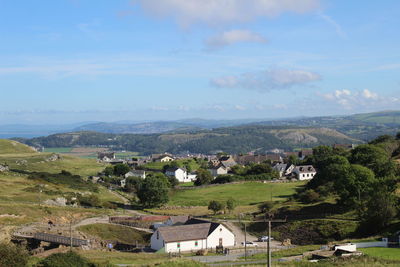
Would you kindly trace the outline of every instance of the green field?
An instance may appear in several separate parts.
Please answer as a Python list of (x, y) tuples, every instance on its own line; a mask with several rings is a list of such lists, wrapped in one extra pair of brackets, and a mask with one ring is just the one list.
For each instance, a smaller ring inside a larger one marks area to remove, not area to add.
[[(180, 159), (182, 160), (178, 160), (174, 161), (177, 162), (179, 166), (184, 167), (186, 163), (188, 165), (189, 165), (192, 171), (196, 170), (200, 167), (198, 163), (191, 159)], [(171, 164), (171, 162), (151, 162), (144, 165), (142, 166), (150, 169), (161, 170), (162, 170), (165, 165)]]
[(15, 141), (4, 139), (0, 139), (0, 154), (4, 154), (23, 153), (36, 153), (36, 151), (32, 148), (26, 145)]
[(399, 261), (399, 267), (400, 265), (400, 248), (383, 248), (378, 247), (374, 248), (364, 248), (358, 249), (361, 251), (366, 255), (371, 257), (378, 258), (386, 260), (394, 260)]
[(144, 232), (139, 231), (132, 228), (117, 225), (105, 224), (92, 224), (90, 225), (85, 225), (78, 228), (78, 230), (86, 233), (90, 235), (95, 236), (104, 240), (116, 241), (127, 244), (136, 244), (136, 242), (142, 245), (149, 245), (149, 242), (151, 234)]
[(218, 185), (195, 189), (185, 189), (177, 190), (171, 193), (169, 205), (184, 206), (207, 206), (210, 200), (214, 200), (225, 201), (231, 198), (235, 199), (238, 205), (255, 205), (272, 199), (274, 201), (284, 201), (295, 192), (296, 188), (303, 186), (306, 182), (280, 183), (244, 182), (246, 183)]
[(72, 148), (70, 147), (61, 147), (57, 148), (45, 148), (43, 152), (54, 153), (67, 153), (71, 152)]

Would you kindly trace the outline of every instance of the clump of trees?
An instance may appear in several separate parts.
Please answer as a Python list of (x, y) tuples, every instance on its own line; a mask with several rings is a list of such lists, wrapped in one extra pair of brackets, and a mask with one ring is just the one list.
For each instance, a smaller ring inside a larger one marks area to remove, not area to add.
[(356, 210), (361, 224), (360, 230), (365, 231), (369, 233), (378, 231), (389, 225), (394, 218), (399, 215), (399, 199), (395, 192), (399, 184), (400, 178), (400, 167), (393, 161), (392, 157), (400, 147), (399, 134), (395, 137), (391, 136), (381, 136), (373, 140), (368, 144), (359, 145), (351, 151), (347, 151), (326, 146), (320, 146), (313, 149), (313, 155), (307, 159), (308, 163), (312, 164), (317, 168), (318, 172), (316, 176), (307, 185), (304, 191), (299, 193), (298, 196), (303, 202), (314, 202), (333, 194), (337, 196), (339, 204), (349, 210)]
[(146, 177), (138, 186), (137, 195), (141, 204), (145, 207), (158, 207), (162, 205), (167, 203), (169, 199), (168, 194), (171, 186), (167, 178), (163, 174), (159, 173), (154, 173), (156, 174), (151, 174)]
[(228, 210), (230, 214), (232, 212), (233, 212), (236, 206), (236, 201), (232, 198), (231, 198), (226, 201), (227, 202), (217, 201), (213, 200), (209, 202), (208, 209), (209, 210), (213, 211), (213, 212), (215, 216), (218, 212), (223, 211)]
[(113, 166), (108, 166), (103, 170), (104, 175), (109, 176), (115, 175), (116, 176), (122, 176), (129, 172), (130, 171), (130, 167), (126, 164), (120, 163)]

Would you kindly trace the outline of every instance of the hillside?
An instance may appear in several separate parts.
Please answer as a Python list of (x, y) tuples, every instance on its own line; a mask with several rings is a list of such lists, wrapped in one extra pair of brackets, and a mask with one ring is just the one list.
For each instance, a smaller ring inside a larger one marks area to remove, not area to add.
[(93, 132), (78, 132), (58, 134), (37, 138), (20, 140), (32, 146), (57, 147), (90, 146), (97, 146), (108, 147), (114, 150), (125, 150), (138, 152), (142, 154), (161, 153), (167, 151), (172, 153), (176, 153), (188, 151), (195, 153), (214, 153), (218, 151), (224, 151), (230, 153), (244, 153), (256, 150), (263, 152), (268, 149), (279, 148), (287, 150), (292, 150), (296, 148), (309, 147), (320, 145), (331, 145), (337, 143), (359, 143), (359, 141), (349, 137), (335, 130), (324, 128), (296, 127), (285, 127), (248, 125), (246, 126), (230, 127), (182, 133), (173, 133), (142, 135), (136, 134), (108, 134)]
[(36, 152), (33, 148), (21, 143), (12, 140), (0, 139), (0, 154), (5, 154), (24, 153), (36, 153)]

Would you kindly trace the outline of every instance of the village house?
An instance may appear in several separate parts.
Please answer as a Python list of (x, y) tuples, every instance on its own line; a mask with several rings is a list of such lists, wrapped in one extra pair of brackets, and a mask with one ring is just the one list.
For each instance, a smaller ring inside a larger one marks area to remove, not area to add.
[(272, 169), (278, 171), (279, 173), (279, 177), (281, 178), (285, 176), (289, 176), (293, 171), (295, 167), (293, 164), (289, 165), (290, 164), (281, 163), (277, 163), (279, 164), (274, 165)]
[(143, 179), (147, 178), (146, 177), (146, 171), (144, 170), (133, 170), (129, 171), (129, 172), (125, 174), (125, 178), (132, 177), (139, 177)]
[(155, 154), (151, 155), (151, 158), (153, 162), (170, 162), (174, 160), (173, 156), (169, 154), (165, 153), (166, 154)]
[(206, 249), (214, 249), (218, 247), (233, 247), (235, 244), (235, 236), (231, 231), (221, 224), (200, 220), (192, 219), (187, 221), (185, 225), (161, 227), (156, 230), (151, 237), (151, 249), (158, 251), (164, 248), (164, 252), (169, 253), (175, 253), (189, 251), (196, 251)]
[(236, 161), (234, 160), (232, 156), (223, 156), (219, 158), (219, 161), (221, 165), (222, 165), (228, 170), (232, 167), (236, 165), (237, 165)]
[(317, 172), (316, 172), (315, 168), (311, 165), (304, 165), (302, 166), (296, 166), (293, 171), (293, 172), (298, 180), (309, 180), (313, 178)]
[(243, 165), (247, 165), (252, 163), (259, 164), (265, 162), (279, 163), (283, 163), (283, 158), (278, 154), (269, 154), (265, 155), (239, 155), (235, 156), (235, 161), (239, 164)]
[(187, 172), (185, 168), (175, 167), (174, 168), (170, 168), (165, 171), (165, 175), (172, 177), (175, 177), (178, 181), (183, 183), (184, 182), (191, 182), (191, 181), (188, 177)]
[(113, 152), (98, 152), (98, 160), (105, 162), (109, 162), (115, 159), (115, 153)]
[(222, 165), (218, 165), (220, 166), (213, 167), (209, 169), (208, 170), (214, 178), (218, 176), (219, 175), (223, 175), (228, 173), (228, 171), (226, 167)]

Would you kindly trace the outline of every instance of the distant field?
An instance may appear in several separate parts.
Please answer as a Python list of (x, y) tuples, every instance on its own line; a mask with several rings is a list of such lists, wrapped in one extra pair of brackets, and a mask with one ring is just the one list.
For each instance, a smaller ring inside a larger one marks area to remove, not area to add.
[[(364, 248), (358, 249), (367, 255), (371, 257), (373, 257), (388, 260), (393, 260), (400, 261), (400, 249), (398, 248), (381, 248), (375, 247), (377, 248)], [(399, 265), (400, 267), (400, 263), (399, 261)]]
[(272, 201), (284, 201), (295, 192), (296, 188), (303, 186), (306, 182), (279, 183), (244, 182), (246, 183), (235, 184), (219, 185), (196, 189), (183, 189), (173, 192), (170, 197), (169, 205), (188, 206), (207, 206), (210, 200), (214, 200), (225, 201), (231, 198), (235, 199), (238, 205), (256, 205), (262, 202), (270, 200), (272, 195)]
[(56, 153), (67, 153), (71, 152), (72, 148), (68, 147), (61, 147), (57, 148), (45, 148), (43, 152)]

